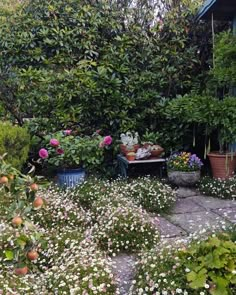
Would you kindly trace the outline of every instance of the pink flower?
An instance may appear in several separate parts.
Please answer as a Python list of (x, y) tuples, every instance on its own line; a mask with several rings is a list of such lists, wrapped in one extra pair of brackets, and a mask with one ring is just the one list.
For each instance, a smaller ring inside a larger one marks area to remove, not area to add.
[(64, 150), (60, 148), (59, 148), (56, 150), (57, 154), (61, 155), (64, 154)]
[(59, 141), (57, 139), (51, 139), (50, 141), (50, 145), (54, 147), (60, 146), (58, 145), (60, 144)]
[(101, 130), (99, 129), (95, 131), (97, 132), (95, 133), (100, 134)]
[(112, 137), (111, 136), (108, 136), (104, 137), (103, 141), (104, 145), (110, 145), (112, 142)]
[(48, 151), (44, 148), (43, 148), (39, 150), (39, 156), (43, 159), (44, 159), (48, 158), (49, 154), (48, 156)]
[(73, 130), (65, 130), (64, 133), (66, 135), (70, 135), (72, 131)]

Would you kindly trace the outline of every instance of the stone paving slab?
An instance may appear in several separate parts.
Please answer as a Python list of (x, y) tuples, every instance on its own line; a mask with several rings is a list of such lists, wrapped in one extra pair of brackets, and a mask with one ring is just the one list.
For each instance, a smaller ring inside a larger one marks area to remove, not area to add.
[(187, 234), (183, 229), (173, 224), (163, 217), (158, 217), (159, 221), (159, 223), (158, 225), (160, 229), (161, 236), (162, 238), (169, 237), (167, 238), (176, 237), (180, 237)]
[(228, 220), (232, 223), (236, 224), (236, 207), (232, 207), (234, 208), (230, 208), (218, 209), (214, 210), (214, 212)]
[(168, 220), (169, 220), (176, 225), (179, 226), (189, 233), (192, 233), (201, 229), (202, 228), (209, 228), (215, 226), (221, 222), (225, 220), (224, 219), (218, 215), (212, 212), (208, 211), (205, 211), (201, 212), (196, 212), (181, 214), (175, 214), (169, 215), (167, 216)]
[(112, 258), (112, 268), (115, 279), (120, 292), (119, 294), (122, 295), (127, 295), (132, 283), (133, 278), (134, 279), (136, 272), (135, 273), (135, 268), (136, 256), (134, 255), (130, 255), (122, 253)]
[[(189, 198), (185, 199), (177, 199), (177, 200), (171, 212), (173, 214), (181, 214), (194, 212), (205, 211), (207, 210), (202, 206), (201, 206), (196, 202)], [(195, 197), (190, 197), (193, 198)]]
[(236, 207), (236, 201), (230, 200), (225, 200), (211, 197), (203, 196), (194, 196), (185, 200), (185, 201), (190, 200), (203, 207), (208, 210), (209, 209), (230, 208), (235, 207)]

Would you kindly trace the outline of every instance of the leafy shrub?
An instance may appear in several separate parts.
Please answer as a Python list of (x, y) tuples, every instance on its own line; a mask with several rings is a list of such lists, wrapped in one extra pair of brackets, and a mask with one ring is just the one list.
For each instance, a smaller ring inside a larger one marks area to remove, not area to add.
[(236, 179), (235, 177), (227, 179), (218, 179), (207, 177), (203, 177), (205, 178), (202, 178), (199, 185), (199, 189), (204, 195), (216, 197), (224, 199), (236, 199)]
[(182, 294), (195, 295), (199, 294), (204, 295), (210, 294), (215, 295), (219, 294), (224, 295), (230, 295), (235, 294), (236, 288), (236, 274), (235, 270), (236, 252), (236, 244), (231, 240), (232, 234), (222, 233), (223, 234), (214, 235), (199, 241), (199, 238), (188, 245), (181, 240), (173, 245), (168, 245), (164, 246), (142, 255), (138, 264), (138, 270), (136, 278), (129, 294)]
[(17, 126), (13, 126), (11, 123), (7, 122), (0, 122), (0, 155), (7, 153), (7, 158), (6, 156), (7, 161), (15, 167), (15, 168), (20, 169), (25, 162), (28, 156), (29, 148), (30, 138), (27, 132), (24, 128)]

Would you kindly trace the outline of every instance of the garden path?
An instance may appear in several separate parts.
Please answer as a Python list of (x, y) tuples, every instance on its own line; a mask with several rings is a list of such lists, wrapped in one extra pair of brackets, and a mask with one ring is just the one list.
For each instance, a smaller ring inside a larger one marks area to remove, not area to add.
[[(178, 198), (171, 212), (163, 217), (159, 217), (159, 224), (156, 225), (160, 227), (161, 239), (173, 239), (183, 237), (202, 229), (225, 226), (228, 224), (236, 224), (236, 201), (219, 199), (201, 195), (197, 190), (182, 188), (177, 190)], [(120, 295), (127, 295), (130, 286), (135, 274), (135, 255), (120, 254), (113, 259), (113, 269), (114, 275), (120, 288)]]

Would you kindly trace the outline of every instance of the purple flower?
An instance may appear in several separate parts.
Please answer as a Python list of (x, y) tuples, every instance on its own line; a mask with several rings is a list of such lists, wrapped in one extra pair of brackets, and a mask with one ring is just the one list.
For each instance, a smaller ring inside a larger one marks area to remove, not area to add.
[(49, 154), (48, 156), (48, 151), (44, 148), (43, 148), (39, 150), (39, 156), (43, 159), (44, 159), (48, 158)]
[(57, 139), (51, 139), (50, 141), (50, 145), (54, 147), (60, 146), (58, 145), (60, 144), (59, 141)]
[(58, 152), (56, 153), (60, 155), (64, 154), (64, 150), (60, 148), (57, 148), (56, 152)]
[(108, 136), (104, 137), (103, 141), (104, 145), (110, 145), (112, 142), (112, 137), (111, 136)]

